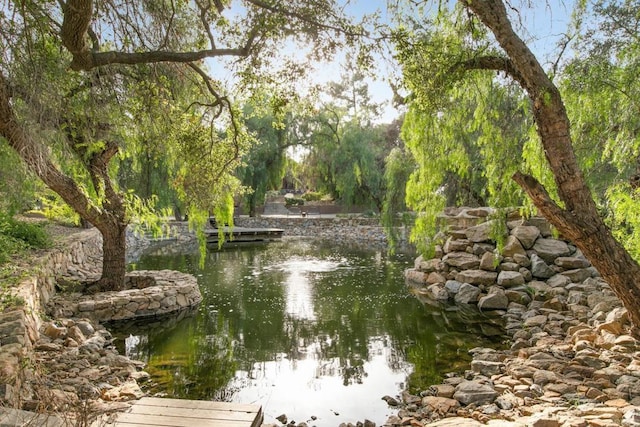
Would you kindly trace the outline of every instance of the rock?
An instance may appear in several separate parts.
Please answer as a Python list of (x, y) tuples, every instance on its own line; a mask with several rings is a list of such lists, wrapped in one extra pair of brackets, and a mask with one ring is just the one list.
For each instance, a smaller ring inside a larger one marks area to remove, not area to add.
[(288, 420), (288, 416), (287, 418), (286, 414), (282, 414), (278, 416), (277, 415), (276, 420), (277, 420), (283, 424), (287, 424)]
[(531, 226), (521, 225), (512, 229), (511, 234), (514, 237), (518, 239), (524, 249), (531, 249), (536, 241), (540, 235), (540, 229), (535, 226)]
[(388, 395), (386, 395), (381, 398), (390, 406), (391, 406), (395, 407), (400, 405), (400, 404), (397, 399), (394, 398)]
[(443, 283), (447, 280), (446, 279), (441, 273), (436, 272), (433, 272), (429, 273), (426, 279), (426, 283), (430, 284)]
[(426, 408), (431, 412), (434, 412), (440, 415), (444, 415), (459, 407), (460, 405), (458, 401), (454, 399), (442, 397), (432, 396), (427, 396), (422, 399), (422, 406)]
[(533, 383), (542, 386), (544, 386), (550, 383), (554, 383), (558, 381), (558, 377), (557, 374), (551, 371), (541, 369), (536, 371), (533, 375)]
[(445, 243), (443, 250), (446, 254), (453, 252), (466, 252), (467, 248), (471, 246), (471, 242), (466, 239), (460, 239), (449, 237)]
[(568, 256), (572, 252), (566, 242), (559, 240), (547, 238), (538, 238), (532, 248), (537, 254), (541, 258), (547, 263), (553, 264), (556, 258)]
[(459, 291), (459, 290), (462, 285), (462, 283), (454, 280), (449, 280), (445, 282), (445, 288), (451, 296), (455, 296)]
[(588, 269), (576, 269), (572, 270), (562, 271), (560, 274), (569, 278), (571, 282), (576, 283), (580, 283), (584, 281), (592, 276), (592, 272)]
[(415, 260), (414, 264), (414, 268), (418, 270), (423, 272), (430, 273), (436, 271), (442, 271), (444, 267), (441, 259), (434, 259), (424, 260), (421, 255)]
[(466, 270), (458, 273), (455, 278), (458, 282), (467, 283), (475, 285), (490, 285), (495, 284), (498, 274), (494, 272), (485, 271), (481, 270)]
[(478, 302), (478, 308), (481, 310), (503, 310), (507, 309), (509, 302), (504, 290), (496, 287), (492, 287), (488, 295), (481, 297)]
[(504, 363), (500, 362), (494, 362), (482, 360), (473, 360), (471, 363), (471, 368), (473, 371), (485, 376), (488, 377), (502, 373), (504, 369)]
[(464, 283), (460, 288), (454, 299), (456, 303), (463, 304), (474, 304), (478, 302), (478, 298), (481, 293), (480, 289), (468, 283)]
[(506, 288), (517, 287), (515, 286), (523, 285), (525, 282), (523, 275), (519, 272), (515, 271), (501, 271), (498, 275), (497, 280), (497, 284)]
[(622, 419), (621, 425), (625, 427), (640, 427), (640, 408), (633, 408), (625, 413)]
[(531, 272), (533, 276), (537, 278), (546, 279), (550, 278), (557, 273), (550, 267), (547, 264), (541, 257), (534, 253), (530, 256), (531, 262)]
[[(451, 418), (447, 418), (437, 421), (428, 424), (429, 427), (484, 427), (485, 425), (480, 422), (470, 418), (456, 417)], [(391, 424), (394, 425), (402, 425), (400, 424)]]
[(537, 315), (532, 317), (528, 318), (523, 322), (523, 326), (529, 328), (538, 326), (539, 327), (544, 325), (547, 321), (547, 316), (545, 315)]
[(454, 394), (455, 391), (455, 387), (449, 384), (439, 384), (431, 387), (430, 388), (434, 389), (434, 392), (435, 396), (439, 397), (452, 398)]
[(512, 257), (516, 255), (526, 256), (526, 252), (524, 248), (519, 239), (512, 235), (509, 235), (506, 240), (504, 246), (502, 250), (502, 255), (505, 257)]
[(547, 284), (551, 287), (563, 287), (571, 283), (571, 280), (566, 276), (560, 274), (556, 274), (551, 277), (547, 280)]
[(489, 271), (495, 271), (496, 269), (497, 261), (497, 257), (491, 252), (484, 252), (481, 257), (480, 260), (479, 268), (482, 270)]
[(535, 414), (529, 421), (528, 426), (533, 427), (560, 427), (561, 424), (559, 420), (551, 416), (544, 414)]
[(447, 301), (449, 298), (449, 293), (442, 282), (437, 284), (433, 284), (427, 288), (432, 298), (436, 300), (437, 301)]
[(478, 256), (469, 253), (463, 252), (451, 252), (444, 256), (442, 260), (445, 264), (461, 269), (465, 270), (474, 269), (478, 268), (480, 264), (480, 260)]
[(465, 405), (474, 404), (481, 405), (491, 403), (495, 400), (498, 394), (491, 386), (475, 381), (464, 381), (457, 386), (454, 395), (454, 399)]
[(466, 229), (465, 233), (469, 241), (476, 243), (484, 242), (493, 240), (491, 236), (491, 229), (494, 223), (493, 219), (492, 221), (488, 221)]
[(587, 268), (591, 266), (589, 261), (582, 257), (559, 257), (554, 260), (555, 265), (559, 266), (565, 269), (578, 269)]

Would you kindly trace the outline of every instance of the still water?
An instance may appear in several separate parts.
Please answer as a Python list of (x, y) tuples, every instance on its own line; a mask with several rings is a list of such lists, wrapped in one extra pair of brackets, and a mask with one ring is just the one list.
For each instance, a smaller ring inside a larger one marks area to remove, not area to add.
[(501, 330), (492, 319), (479, 316), (474, 308), (464, 311), (425, 304), (405, 283), (402, 272), (413, 264), (413, 255), (388, 256), (384, 249), (363, 248), (307, 239), (284, 239), (280, 242), (208, 252), (203, 270), (199, 268), (199, 254), (195, 251), (172, 253), (170, 246), (144, 256), (131, 267), (137, 269), (175, 269), (197, 275), (204, 299), (198, 310), (181, 319), (172, 319), (145, 325), (121, 325), (116, 331), (121, 348), (128, 356), (145, 362), (152, 378), (148, 390), (161, 396), (262, 404), (266, 422), (276, 422), (275, 417), (285, 413), (289, 419), (321, 427), (368, 419), (380, 425), (395, 411), (380, 399), (385, 395), (394, 396), (408, 387), (415, 392), (440, 381), (443, 374), (468, 369), (468, 349), (479, 346), (496, 345), (501, 341)]

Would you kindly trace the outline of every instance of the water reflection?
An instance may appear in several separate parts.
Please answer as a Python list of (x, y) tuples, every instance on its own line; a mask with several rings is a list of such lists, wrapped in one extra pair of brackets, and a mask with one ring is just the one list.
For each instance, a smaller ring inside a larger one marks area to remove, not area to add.
[(282, 413), (299, 422), (318, 417), (312, 424), (319, 426), (334, 426), (340, 423), (369, 419), (381, 425), (392, 412), (381, 399), (382, 395), (399, 393), (408, 384), (418, 389), (437, 382), (443, 373), (467, 369), (469, 360), (467, 349), (494, 341), (484, 333), (500, 335), (502, 329), (493, 327), (493, 320), (479, 317), (476, 311), (460, 312), (426, 304), (407, 291), (402, 272), (412, 263), (412, 256), (388, 258), (384, 251), (338, 246), (330, 243), (295, 239), (267, 245), (208, 253), (204, 270), (197, 269), (199, 255), (194, 252), (167, 256), (150, 254), (142, 258), (135, 268), (170, 268), (190, 272), (197, 276), (205, 299), (197, 312), (179, 321), (153, 326), (127, 325), (122, 331), (122, 348), (130, 356), (145, 361), (153, 380), (151, 391), (174, 397), (236, 401), (263, 404), (267, 423)]

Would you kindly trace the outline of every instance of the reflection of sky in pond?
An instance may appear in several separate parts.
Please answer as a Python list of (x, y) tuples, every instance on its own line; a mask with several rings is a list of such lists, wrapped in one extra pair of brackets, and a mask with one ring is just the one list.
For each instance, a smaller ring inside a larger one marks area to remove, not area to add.
[(312, 273), (321, 273), (334, 271), (340, 267), (341, 263), (330, 260), (322, 260), (310, 258), (293, 257), (280, 264), (274, 265), (272, 269), (281, 270), (287, 275), (283, 283), (285, 289), (286, 301), (286, 313), (291, 316), (298, 319), (316, 320), (313, 298), (313, 293), (314, 285), (311, 283), (309, 275)]
[[(410, 364), (404, 362), (402, 370), (393, 371), (389, 368), (387, 360), (392, 350), (385, 343), (388, 337), (377, 339), (373, 336), (369, 345), (371, 352), (369, 359), (360, 366), (342, 366), (340, 358), (320, 359), (313, 349), (313, 345), (306, 349), (305, 356), (292, 360), (285, 354), (280, 354), (272, 361), (255, 363), (250, 372), (238, 370), (230, 386), (240, 389), (234, 399), (239, 402), (260, 402), (266, 408), (278, 408), (279, 413), (267, 413), (266, 422), (275, 422), (274, 417), (283, 413), (296, 422), (310, 422), (312, 415), (318, 418), (310, 424), (320, 426), (334, 426), (345, 420), (364, 420), (365, 415), (370, 420), (384, 421), (390, 415), (394, 413), (381, 399), (382, 395), (373, 398), (371, 391), (376, 390), (394, 392), (400, 391), (405, 380), (411, 369)], [(354, 377), (362, 376), (346, 386), (344, 378), (350, 375)]]
[(193, 273), (198, 277), (204, 300), (196, 314), (178, 321), (164, 320), (142, 330), (123, 329), (121, 347), (132, 357), (145, 361), (152, 378), (150, 392), (172, 397), (262, 404), (266, 423), (278, 423), (274, 418), (282, 414), (299, 423), (318, 417), (308, 425), (326, 427), (368, 419), (381, 426), (394, 411), (380, 398), (400, 393), (407, 384), (417, 388), (433, 384), (443, 373), (468, 369), (467, 349), (485, 344), (480, 327), (459, 320), (455, 312), (424, 306), (407, 291), (402, 272), (413, 263), (413, 257), (389, 257), (385, 251), (350, 247), (304, 239), (287, 239), (277, 243), (208, 253), (204, 269), (198, 269), (198, 253), (146, 255), (137, 265), (138, 269), (169, 268)]

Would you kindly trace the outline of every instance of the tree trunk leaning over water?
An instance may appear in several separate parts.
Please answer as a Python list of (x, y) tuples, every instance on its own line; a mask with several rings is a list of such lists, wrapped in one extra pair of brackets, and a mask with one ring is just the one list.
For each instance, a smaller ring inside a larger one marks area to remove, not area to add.
[(105, 199), (103, 207), (97, 207), (85, 193), (75, 180), (64, 174), (52, 161), (46, 148), (31, 137), (19, 123), (12, 108), (11, 89), (4, 76), (0, 72), (0, 134), (21, 157), (32, 171), (52, 190), (56, 193), (85, 220), (98, 228), (103, 238), (103, 274), (98, 284), (101, 291), (120, 290), (124, 285), (124, 278), (126, 270), (125, 255), (125, 233), (127, 225), (124, 202), (121, 195), (112, 187), (107, 168), (109, 161), (117, 152), (117, 147), (107, 143), (104, 149), (93, 154), (89, 162), (94, 185), (99, 185), (104, 189)]
[[(640, 266), (615, 238), (600, 216), (577, 162), (571, 139), (569, 118), (558, 89), (549, 78), (533, 53), (513, 30), (503, 0), (461, 0), (463, 4), (479, 18), (493, 33), (508, 58), (481, 58), (464, 66), (470, 69), (491, 68), (505, 72), (514, 79), (525, 89), (533, 104), (534, 118), (539, 136), (558, 189), (558, 194), (565, 207), (560, 207), (549, 195), (547, 191), (534, 177), (518, 172), (512, 177), (524, 190), (544, 217), (577, 246), (608, 283), (626, 308), (634, 325), (634, 336), (640, 336)], [(480, 65), (495, 64), (490, 67)]]

